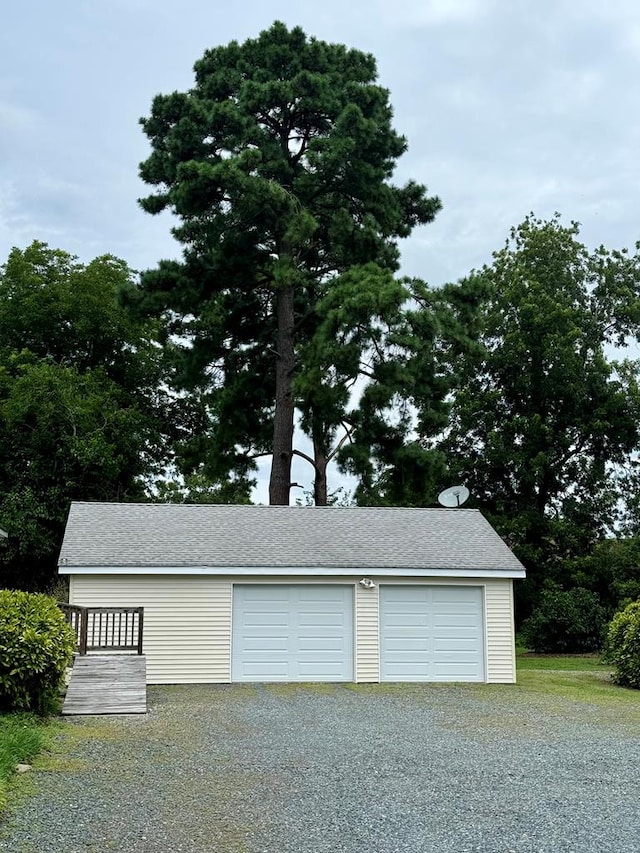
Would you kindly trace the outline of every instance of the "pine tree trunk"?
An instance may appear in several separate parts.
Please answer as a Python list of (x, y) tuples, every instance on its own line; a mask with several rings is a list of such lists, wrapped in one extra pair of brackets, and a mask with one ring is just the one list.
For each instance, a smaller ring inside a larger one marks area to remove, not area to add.
[(293, 338), (294, 316), (294, 293), (292, 285), (279, 289), (276, 296), (277, 332), (276, 348), (277, 352), (275, 402), (272, 463), (269, 487), (269, 505), (289, 505), (294, 426), (294, 405), (292, 389), (292, 379), (295, 366), (295, 356)]
[(314, 493), (314, 500), (315, 506), (327, 506), (328, 502), (327, 481), (327, 456), (319, 446), (314, 443), (314, 460), (315, 468)]

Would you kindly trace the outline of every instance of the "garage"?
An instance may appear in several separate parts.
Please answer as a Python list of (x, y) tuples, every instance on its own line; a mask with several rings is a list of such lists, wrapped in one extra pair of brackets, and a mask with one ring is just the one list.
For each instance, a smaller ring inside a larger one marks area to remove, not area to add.
[(148, 683), (312, 682), (447, 681), (512, 683), (516, 678), (513, 583), (526, 575), (523, 567), (480, 512), (463, 508), (303, 507), (193, 504), (72, 503), (59, 562), (60, 574), (69, 578), (69, 602), (83, 607), (144, 608), (144, 649)]
[(233, 594), (232, 637), (232, 681), (296, 682), (323, 681), (353, 681), (353, 587), (344, 585), (235, 584)]
[(484, 607), (482, 586), (416, 585), (385, 585), (380, 587), (380, 681), (485, 681)]

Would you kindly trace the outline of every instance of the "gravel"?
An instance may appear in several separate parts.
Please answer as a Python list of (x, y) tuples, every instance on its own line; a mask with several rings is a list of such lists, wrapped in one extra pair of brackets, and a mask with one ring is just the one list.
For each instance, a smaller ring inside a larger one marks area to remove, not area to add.
[(506, 686), (396, 685), (365, 686), (216, 685), (150, 688), (148, 716), (67, 718), (51, 755), (44, 757), (32, 775), (36, 790), (9, 817), (0, 833), (0, 850), (15, 853), (77, 853), (114, 851), (141, 853), (415, 853), (637, 853), (640, 849), (640, 702), (619, 705), (587, 704)]

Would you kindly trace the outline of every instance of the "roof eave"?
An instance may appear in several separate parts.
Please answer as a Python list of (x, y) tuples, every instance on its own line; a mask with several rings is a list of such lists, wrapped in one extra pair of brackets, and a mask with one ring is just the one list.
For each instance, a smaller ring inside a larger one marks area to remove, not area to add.
[(421, 567), (404, 568), (400, 567), (344, 566), (337, 567), (325, 566), (281, 566), (187, 565), (177, 566), (155, 565), (71, 565), (67, 563), (59, 566), (59, 574), (66, 575), (147, 575), (220, 576), (280, 576), (343, 577), (347, 575), (357, 575), (397, 577), (498, 578), (526, 578), (525, 568), (473, 568), (451, 567), (447, 568)]

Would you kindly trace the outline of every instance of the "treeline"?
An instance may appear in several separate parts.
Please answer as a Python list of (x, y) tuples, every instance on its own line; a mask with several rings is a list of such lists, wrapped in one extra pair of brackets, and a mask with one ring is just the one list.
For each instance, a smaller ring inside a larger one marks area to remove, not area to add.
[(430, 506), (443, 486), (462, 481), (472, 490), (470, 503), (485, 512), (530, 571), (520, 588), (519, 618), (529, 616), (545, 590), (588, 590), (608, 614), (640, 593), (636, 456), (640, 438), (637, 348), (640, 311), (639, 254), (582, 245), (578, 225), (527, 217), (481, 270), (442, 288), (399, 276), (399, 241), (437, 216), (441, 202), (415, 181), (395, 187), (392, 172), (408, 144), (393, 128), (388, 92), (379, 86), (373, 57), (309, 38), (278, 23), (254, 40), (209, 50), (196, 65), (195, 86), (188, 92), (156, 97), (143, 127), (152, 147), (140, 175), (155, 191), (140, 202), (148, 213), (173, 212), (182, 260), (163, 261), (137, 278), (124, 262), (108, 256), (86, 264), (40, 243), (13, 251), (0, 273), (0, 523), (11, 535), (0, 548), (4, 584), (44, 587), (52, 576), (70, 499), (249, 501), (258, 458), (271, 457), (270, 503), (290, 503), (292, 458), (303, 457), (312, 471), (314, 504), (331, 503), (330, 463), (355, 477), (354, 503)]

